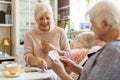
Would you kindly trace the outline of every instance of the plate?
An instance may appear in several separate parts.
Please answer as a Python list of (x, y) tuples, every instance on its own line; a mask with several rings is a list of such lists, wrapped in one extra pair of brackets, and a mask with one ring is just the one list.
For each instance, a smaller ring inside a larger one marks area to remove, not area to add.
[(8, 71), (4, 71), (3, 74), (4, 76), (9, 77), (17, 77), (21, 75), (19, 74), (11, 75)]
[(47, 79), (51, 77), (52, 75), (52, 74), (51, 70), (46, 70), (48, 71), (40, 72), (41, 76), (41, 79)]
[(40, 69), (36, 67), (25, 67), (25, 72), (37, 72), (41, 70), (42, 69)]
[(51, 70), (47, 70), (43, 72), (40, 70), (36, 72), (28, 72), (21, 74), (21, 76), (25, 75), (26, 79), (36, 80), (37, 78), (37, 80), (40, 79), (40, 80), (43, 79), (48, 79), (53, 75), (53, 71)]

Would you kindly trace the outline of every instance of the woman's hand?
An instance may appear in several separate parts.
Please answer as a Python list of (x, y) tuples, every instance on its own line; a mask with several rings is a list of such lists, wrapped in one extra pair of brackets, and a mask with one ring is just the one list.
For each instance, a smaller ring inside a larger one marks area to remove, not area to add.
[(43, 72), (44, 71), (47, 70), (47, 64), (45, 60), (41, 58), (37, 57), (37, 67), (41, 68)]
[(52, 50), (56, 50), (56, 49), (51, 43), (44, 41), (40, 44), (42, 44), (42, 48), (45, 53), (47, 53)]
[(63, 63), (66, 71), (67, 73), (71, 73), (73, 66), (75, 63), (73, 61), (66, 57), (61, 57), (61, 59), (60, 59)]
[(60, 59), (63, 63), (67, 72), (72, 72), (70, 71), (74, 72), (79, 75), (81, 73), (82, 67), (78, 65), (73, 61), (69, 58), (65, 57), (61, 57), (61, 59)]
[(59, 60), (53, 60), (52, 62), (52, 66), (51, 67), (56, 73), (61, 74), (63, 70), (64, 72), (65, 70), (65, 69), (61, 61)]
[(63, 65), (61, 61), (57, 60), (53, 60), (52, 65), (51, 67), (56, 74), (63, 80), (73, 80), (72, 77), (67, 74)]
[[(71, 71), (72, 65), (76, 64), (73, 62), (73, 61), (66, 57), (62, 57), (60, 60), (62, 61), (57, 61), (59, 60), (55, 61), (57, 60), (53, 61), (52, 65), (53, 69), (55, 72), (59, 72), (63, 70), (67, 72), (68, 73), (72, 72)], [(63, 63), (62, 64), (62, 62), (63, 62)]]

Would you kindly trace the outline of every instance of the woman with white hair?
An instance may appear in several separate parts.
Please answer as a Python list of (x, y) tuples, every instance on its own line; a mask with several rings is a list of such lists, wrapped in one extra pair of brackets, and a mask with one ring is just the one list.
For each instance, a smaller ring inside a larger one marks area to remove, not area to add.
[(38, 0), (39, 2), (36, 7), (34, 12), (34, 16), (37, 24), (37, 27), (36, 27), (32, 30), (28, 32), (25, 35), (24, 45), (25, 55), (24, 53), (25, 62), (28, 64), (26, 65), (35, 66), (42, 69), (43, 71), (46, 70), (46, 69), (51, 67), (50, 62), (51, 64), (51, 60), (48, 56), (49, 51), (53, 50), (57, 50), (57, 52), (58, 52), (60, 56), (69, 56), (69, 49), (70, 51), (69, 43), (67, 41), (67, 37), (65, 33), (64, 29), (61, 28), (54, 25), (53, 18), (53, 13), (52, 8), (50, 4), (42, 1), (43, 0)]
[[(69, 68), (74, 72), (80, 75), (80, 79), (79, 77), (78, 80), (119, 80), (120, 78), (120, 13), (118, 9), (120, 7), (116, 7), (117, 5), (118, 4), (114, 4), (108, 1), (102, 1), (98, 3), (89, 10), (87, 14), (89, 15), (91, 24), (91, 29), (95, 34), (96, 39), (99, 39), (107, 43), (106, 44), (103, 48), (102, 48), (95, 53), (97, 54), (92, 55), (88, 60), (85, 65), (83, 69), (79, 66), (74, 63), (74, 62), (67, 58), (61, 58), (61, 61), (65, 64), (65, 68)], [(63, 80), (73, 80), (65, 71), (64, 67), (62, 66), (60, 61), (53, 61), (52, 64), (52, 68), (62, 79)]]

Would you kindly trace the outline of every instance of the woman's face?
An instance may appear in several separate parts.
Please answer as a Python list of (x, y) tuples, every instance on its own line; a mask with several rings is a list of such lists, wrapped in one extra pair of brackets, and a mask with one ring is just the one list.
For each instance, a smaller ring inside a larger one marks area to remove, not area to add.
[(97, 24), (92, 21), (91, 22), (91, 29), (95, 34), (95, 38), (98, 39), (102, 40), (102, 38), (104, 35), (104, 29), (102, 27), (98, 27)]
[(41, 16), (41, 17), (36, 20), (37, 23), (40, 30), (43, 31), (49, 31), (51, 24), (51, 17), (50, 13), (46, 12), (46, 13)]

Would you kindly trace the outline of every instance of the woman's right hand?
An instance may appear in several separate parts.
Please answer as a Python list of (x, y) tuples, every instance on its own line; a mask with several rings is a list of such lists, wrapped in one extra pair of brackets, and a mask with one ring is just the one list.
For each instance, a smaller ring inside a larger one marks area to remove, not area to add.
[(60, 80), (73, 80), (72, 77), (67, 74), (63, 65), (61, 61), (59, 60), (53, 60), (52, 62), (52, 66), (51, 67), (54, 72), (62, 79)]
[(60, 59), (63, 63), (67, 73), (71, 73), (72, 69), (75, 64), (75, 62), (74, 62), (68, 58), (66, 57), (61, 57), (61, 59)]
[(37, 57), (37, 65), (36, 66), (42, 69), (42, 71), (48, 70), (47, 69), (47, 64), (45, 60), (39, 57)]

